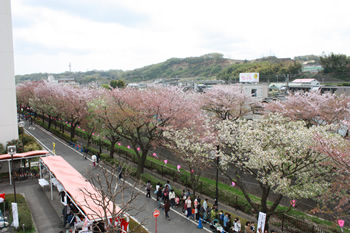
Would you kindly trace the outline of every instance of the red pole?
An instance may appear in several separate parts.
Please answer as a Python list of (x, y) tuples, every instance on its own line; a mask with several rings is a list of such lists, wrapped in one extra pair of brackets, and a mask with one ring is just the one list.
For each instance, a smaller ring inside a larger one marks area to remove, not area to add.
[(157, 233), (157, 216), (155, 219), (155, 233)]

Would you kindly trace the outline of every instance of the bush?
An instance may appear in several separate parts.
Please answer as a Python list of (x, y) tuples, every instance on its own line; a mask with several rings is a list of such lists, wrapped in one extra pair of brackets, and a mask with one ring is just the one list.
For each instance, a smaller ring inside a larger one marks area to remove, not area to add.
[(29, 144), (28, 144), (24, 146), (24, 152), (34, 151), (38, 150), (42, 150), (42, 148), (38, 143), (34, 142)]
[(36, 139), (33, 137), (29, 135), (25, 134), (24, 133), (22, 140), (24, 145), (34, 143), (32, 142), (36, 143)]
[(23, 136), (24, 152), (39, 150), (42, 150), (42, 148), (37, 142), (35, 138), (29, 135), (25, 134)]
[(7, 153), (6, 149), (2, 143), (0, 143), (0, 154), (6, 154)]
[[(24, 225), (26, 230), (31, 230), (33, 229), (33, 225), (31, 213), (27, 203), (25, 199), (22, 195), (18, 194), (16, 194), (16, 196), (17, 204), (18, 208), (19, 226), (23, 226), (24, 223)], [(6, 194), (5, 201), (5, 207), (10, 213), (10, 218), (9, 222), (12, 222), (12, 213), (11, 202), (14, 202), (14, 195), (12, 194)]]
[(10, 146), (15, 145), (16, 147), (16, 153), (22, 153), (23, 151), (23, 143), (20, 141), (16, 139), (14, 139), (12, 140), (8, 142), (7, 141), (6, 149), (7, 151), (7, 146)]

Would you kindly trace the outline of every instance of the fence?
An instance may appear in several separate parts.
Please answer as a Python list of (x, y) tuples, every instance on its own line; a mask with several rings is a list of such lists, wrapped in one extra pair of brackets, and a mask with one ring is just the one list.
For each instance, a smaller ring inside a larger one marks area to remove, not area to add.
[[(282, 232), (301, 233), (326, 233), (322, 229), (311, 224), (284, 214), (280, 218), (281, 222)], [(169, 168), (149, 160), (146, 160), (145, 167), (153, 172), (155, 171), (164, 177), (165, 177), (183, 185), (187, 188), (193, 188), (188, 174), (180, 173), (175, 169)], [(218, 192), (220, 202), (226, 204), (249, 214), (252, 214), (252, 209), (245, 198), (236, 195), (231, 192), (219, 189)], [(215, 195), (216, 187), (210, 184), (199, 181), (199, 184), (196, 185), (197, 191), (214, 199)], [(115, 152), (125, 159), (137, 163), (138, 159), (135, 154), (116, 148)], [(110, 151), (110, 145), (102, 140), (91, 137), (91, 143), (98, 146)], [(60, 122), (55, 122), (54, 125), (58, 124), (60, 129), (62, 128), (66, 131), (70, 132), (70, 126)], [(88, 140), (86, 132), (82, 132), (77, 129), (76, 135), (84, 140)], [(230, 185), (232, 181), (225, 177), (219, 177), (219, 182)], [(203, 172), (205, 177), (212, 179), (217, 179), (211, 173)], [(44, 116), (45, 121), (48, 122), (48, 118)], [(254, 204), (259, 208), (259, 203)], [(42, 115), (38, 115), (39, 117), (43, 117)]]
[(301, 221), (293, 217), (289, 216), (285, 214), (282, 214), (282, 222), (281, 229), (282, 227), (282, 232), (299, 233), (325, 233), (325, 231), (320, 228), (315, 226), (310, 223), (307, 223), (303, 221)]

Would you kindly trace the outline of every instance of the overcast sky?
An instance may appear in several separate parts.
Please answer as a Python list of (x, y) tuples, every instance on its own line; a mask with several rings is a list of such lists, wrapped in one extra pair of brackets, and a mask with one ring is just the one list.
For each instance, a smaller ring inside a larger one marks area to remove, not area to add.
[(179, 0), (173, 1), (163, 0), (11, 0), (15, 63), (15, 74), (24, 74), (41, 72), (58, 73), (69, 71), (69, 62), (72, 71), (103, 70), (116, 69), (129, 70), (161, 62), (173, 57), (182, 58), (203, 55), (209, 53), (220, 53), (229, 58), (236, 59), (253, 59), (265, 56), (276, 56), (280, 58), (311, 54), (320, 55), (325, 51), (350, 55), (350, 0), (297, 0), (293, 1), (271, 0)]

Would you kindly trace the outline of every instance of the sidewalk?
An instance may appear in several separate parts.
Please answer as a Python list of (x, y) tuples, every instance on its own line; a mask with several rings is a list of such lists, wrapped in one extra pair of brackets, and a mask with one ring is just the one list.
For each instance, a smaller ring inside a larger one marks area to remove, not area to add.
[[(51, 150), (54, 142), (55, 144), (56, 154), (61, 156), (85, 177), (87, 170), (91, 170), (91, 161), (84, 159), (82, 153), (74, 148), (70, 147), (68, 143), (48, 132), (37, 125), (31, 125), (30, 128), (26, 128), (27, 132), (37, 138), (37, 140), (41, 142), (45, 150)], [(158, 218), (158, 232), (204, 232), (211, 232), (206, 225), (203, 229), (197, 229), (197, 223), (191, 220), (187, 220), (182, 213), (172, 209), (169, 213), (172, 221), (168, 221), (164, 216), (163, 210)], [(151, 199), (145, 197), (143, 184), (140, 188), (136, 188), (141, 194), (131, 203), (136, 207), (143, 207), (142, 211), (138, 212), (132, 211), (128, 212), (132, 217), (134, 214), (138, 221), (143, 222), (148, 232), (155, 232), (155, 220), (152, 214), (155, 209), (157, 209), (157, 203), (153, 196)], [(54, 209), (53, 204), (49, 203), (52, 209), (51, 212), (55, 214), (57, 220), (58, 219), (57, 227), (61, 221), (57, 214), (62, 210), (62, 207)], [(131, 195), (131, 188), (126, 188), (124, 195), (126, 198)], [(135, 182), (129, 178), (126, 181), (132, 185)], [(34, 214), (37, 209), (30, 207)], [(57, 197), (54, 196), (54, 201), (59, 202)], [(42, 195), (46, 196), (45, 192), (41, 191)], [(47, 231), (42, 231), (38, 230), (38, 232), (49, 232)], [(38, 221), (34, 217), (35, 222)], [(40, 186), (37, 183), (36, 186)]]
[[(219, 211), (224, 209), (224, 212), (230, 212), (242, 218), (247, 219), (247, 220), (256, 222), (257, 220), (254, 216), (250, 215), (247, 214), (230, 206), (220, 203), (220, 199), (219, 201)], [(149, 168), (144, 168), (144, 172), (149, 174), (153, 176), (162, 181), (161, 184), (165, 184), (167, 180), (171, 180), (171, 177), (165, 177), (148, 169)], [(135, 164), (126, 159), (121, 156), (116, 152), (114, 153), (115, 157), (115, 158), (136, 168), (138, 164)], [(171, 186), (181, 190), (186, 190), (189, 188), (187, 187), (186, 187), (181, 184), (175, 182), (171, 182), (170, 184)], [(205, 195), (201, 194), (197, 192), (196, 194), (200, 196), (203, 201), (206, 197), (210, 201), (208, 202), (214, 204), (215, 200)], [(78, 139), (79, 145), (87, 145), (87, 141), (84, 139), (77, 136), (75, 137)], [(89, 145), (97, 150), (99, 150), (99, 146), (91, 144), (93, 145)], [(102, 149), (102, 153), (109, 154), (109, 151)], [(153, 197), (155, 189), (153, 189), (153, 192), (151, 192), (151, 197), (153, 193)], [(276, 227), (273, 229), (277, 229)]]

